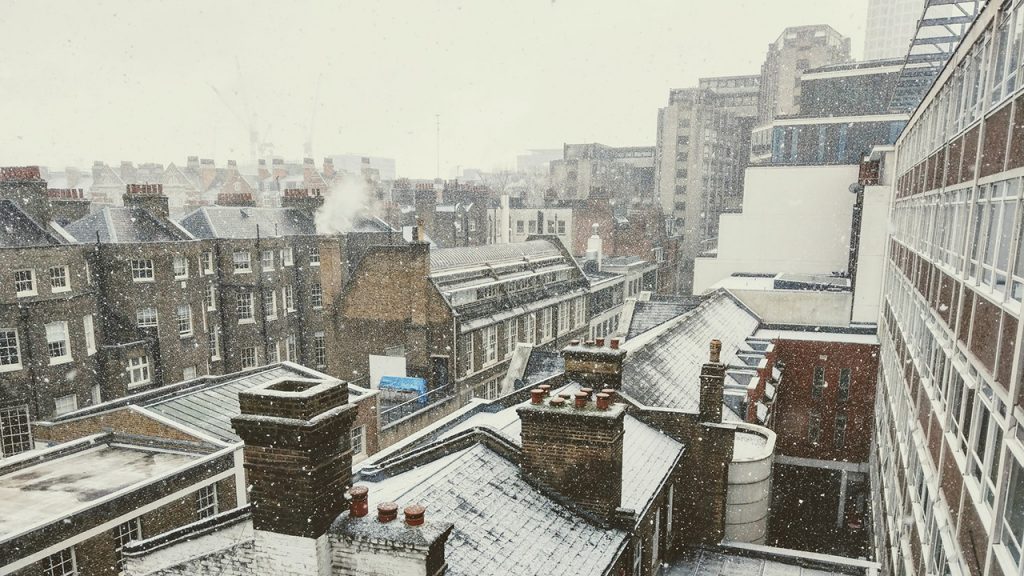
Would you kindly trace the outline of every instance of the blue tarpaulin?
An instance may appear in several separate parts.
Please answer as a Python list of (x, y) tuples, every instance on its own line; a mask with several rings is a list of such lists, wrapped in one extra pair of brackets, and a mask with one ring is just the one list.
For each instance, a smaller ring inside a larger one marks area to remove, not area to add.
[(382, 376), (379, 383), (379, 388), (401, 392), (409, 392), (419, 396), (419, 400), (420, 404), (425, 404), (429, 401), (426, 396), (427, 391), (426, 380), (422, 378), (412, 377), (386, 376)]

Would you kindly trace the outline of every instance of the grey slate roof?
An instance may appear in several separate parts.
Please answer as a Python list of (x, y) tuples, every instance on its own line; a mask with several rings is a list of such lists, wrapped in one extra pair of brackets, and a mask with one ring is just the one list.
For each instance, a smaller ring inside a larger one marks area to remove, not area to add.
[(697, 306), (700, 298), (679, 298), (681, 299), (641, 301), (636, 303), (627, 335), (627, 340), (681, 315)]
[(428, 518), (453, 523), (455, 528), (447, 543), (446, 556), (449, 576), (522, 575), (542, 574), (551, 576), (601, 573), (614, 557), (618, 547), (629, 536), (624, 530), (603, 528), (592, 524), (543, 494), (523, 479), (520, 468), (482, 444), (475, 445), (405, 473), (368, 485), (371, 509), (381, 502), (393, 501), (402, 506), (418, 502), (426, 506)]
[(42, 246), (58, 245), (62, 243), (57, 237), (49, 232), (25, 213), (17, 204), (9, 200), (0, 200), (0, 247), (7, 248), (20, 248)]
[(66, 226), (65, 230), (81, 243), (95, 242), (98, 235), (100, 243), (134, 243), (161, 242), (187, 239), (186, 235), (169, 224), (161, 221), (144, 209), (133, 207), (105, 207), (82, 218)]
[(525, 242), (504, 244), (493, 244), (481, 246), (434, 249), (430, 251), (431, 270), (433, 273), (467, 267), (502, 264), (520, 262), (527, 258), (535, 260), (541, 258), (561, 256), (559, 249), (547, 240), (534, 240)]
[(183, 227), (198, 238), (256, 238), (258, 228), (260, 236), (265, 237), (308, 235), (316, 235), (315, 223), (310, 214), (303, 210), (291, 208), (272, 208), (209, 206), (200, 208), (185, 216), (180, 222)]
[[(227, 443), (239, 443), (240, 439), (234, 431), (230, 419), (240, 413), (238, 398), (239, 392), (279, 378), (313, 377), (310, 373), (298, 370), (283, 364), (269, 369), (210, 385), (201, 386), (169, 396), (142, 403), (144, 408), (187, 427), (204, 433)], [(351, 386), (350, 397), (354, 396)]]
[(670, 329), (636, 350), (629, 350), (624, 366), (622, 388), (624, 392), (644, 405), (679, 409), (695, 413), (699, 406), (699, 375), (702, 364), (707, 361), (709, 344), (712, 339), (719, 339), (722, 343), (721, 361), (726, 364), (738, 364), (736, 349), (749, 349), (745, 341), (759, 328), (760, 320), (721, 289), (711, 294), (696, 307), (688, 312)]

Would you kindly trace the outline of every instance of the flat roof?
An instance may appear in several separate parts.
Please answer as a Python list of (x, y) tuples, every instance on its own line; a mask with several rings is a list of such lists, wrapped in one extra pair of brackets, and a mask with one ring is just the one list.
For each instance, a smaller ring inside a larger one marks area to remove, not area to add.
[(848, 332), (833, 332), (822, 330), (785, 330), (761, 328), (754, 334), (754, 338), (792, 340), (839, 342), (845, 343), (879, 345), (880, 341), (877, 334), (854, 333)]
[(18, 469), (0, 476), (0, 539), (92, 506), (97, 500), (130, 487), (147, 482), (192, 463), (204, 455), (149, 449), (140, 447), (111, 443), (89, 448), (66, 455), (58, 455)]

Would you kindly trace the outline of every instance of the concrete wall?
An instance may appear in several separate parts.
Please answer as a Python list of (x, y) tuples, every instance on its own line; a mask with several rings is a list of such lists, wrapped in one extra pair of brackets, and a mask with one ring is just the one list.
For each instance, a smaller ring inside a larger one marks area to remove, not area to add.
[[(847, 270), (852, 211), (856, 196), (849, 192), (849, 185), (857, 181), (859, 167), (848, 165), (835, 166), (782, 166), (749, 168), (746, 172), (746, 183), (742, 213), (721, 215), (717, 256), (713, 258), (698, 258), (695, 263), (694, 294), (700, 294), (719, 281), (737, 272), (756, 273), (825, 273)], [(874, 196), (872, 196), (872, 215), (875, 211)]]
[(891, 187), (884, 185), (865, 187), (862, 217), (862, 225), (858, 255), (852, 318), (852, 322), (877, 322), (880, 311), (880, 305), (886, 245), (889, 229), (889, 212)]
[(813, 326), (845, 326), (849, 324), (849, 316), (852, 296), (850, 292), (832, 292), (801, 290), (747, 290), (730, 288), (729, 291), (755, 312), (765, 324), (793, 324)]

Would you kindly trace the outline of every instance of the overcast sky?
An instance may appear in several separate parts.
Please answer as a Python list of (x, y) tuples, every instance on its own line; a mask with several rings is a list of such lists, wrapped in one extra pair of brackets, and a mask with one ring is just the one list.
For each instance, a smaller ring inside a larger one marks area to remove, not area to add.
[(559, 148), (565, 142), (600, 142), (612, 145), (654, 145), (657, 109), (666, 104), (669, 88), (692, 86), (700, 76), (758, 73), (766, 48), (786, 26), (826, 23), (852, 38), (854, 57), (861, 55), (868, 0), (623, 0), (336, 1), (308, 2), (91, 0), (87, 1), (2, 0), (0, 14), (0, 165), (37, 164), (90, 166), (93, 160), (180, 163), (190, 154), (249, 163), (249, 130), (252, 125), (285, 159), (300, 159), (310, 134), (314, 156), (352, 152), (397, 158), (398, 174), (413, 177), (435, 176), (435, 115), (441, 115), (441, 176), (454, 176), (458, 167), (513, 168), (515, 155), (529, 148)]

